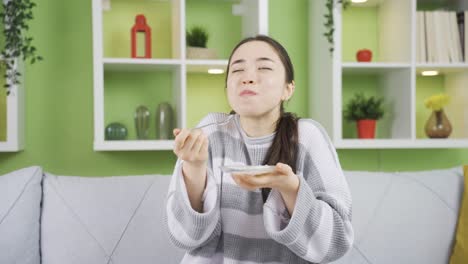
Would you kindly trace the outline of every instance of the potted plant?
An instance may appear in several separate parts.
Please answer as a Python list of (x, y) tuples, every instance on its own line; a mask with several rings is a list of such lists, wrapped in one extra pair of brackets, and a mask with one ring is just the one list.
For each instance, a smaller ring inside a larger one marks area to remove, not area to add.
[(367, 97), (362, 93), (357, 93), (348, 103), (345, 107), (344, 114), (344, 118), (348, 121), (356, 121), (358, 134), (358, 138), (375, 138), (376, 121), (383, 117), (384, 113), (382, 105), (383, 101), (383, 97), (377, 97), (373, 96)]
[(26, 35), (25, 31), (29, 29), (29, 20), (33, 20), (33, 14), (32, 10), (36, 5), (32, 0), (8, 0), (2, 2), (3, 10), (0, 14), (3, 22), (4, 28), (3, 32), (5, 36), (5, 45), (1, 53), (2, 64), (6, 69), (5, 75), (6, 81), (5, 87), (7, 90), (7, 95), (11, 94), (10, 93), (11, 86), (20, 84), (20, 78), (21, 74), (18, 70), (17, 60), (21, 58), (24, 60), (30, 59), (30, 63), (32, 64), (43, 59), (42, 57), (36, 54), (36, 49), (32, 44), (33, 38)]
[(452, 131), (452, 127), (450, 122), (445, 113), (443, 107), (449, 103), (450, 99), (447, 94), (442, 93), (433, 95), (426, 99), (424, 103), (427, 108), (432, 110), (431, 116), (429, 118), (426, 122), (425, 127), (425, 131), (426, 135), (430, 138), (446, 138), (450, 135)]
[(335, 29), (334, 26), (334, 21), (333, 10), (337, 4), (341, 4), (344, 11), (350, 4), (352, 2), (349, 0), (326, 0), (325, 4), (327, 9), (327, 13), (324, 16), (325, 20), (324, 25), (325, 29), (325, 33), (323, 34), (326, 38), (330, 45), (329, 50), (331, 55), (332, 52), (333, 54), (334, 48), (334, 41), (333, 34)]
[(195, 26), (186, 32), (187, 50), (187, 58), (192, 59), (217, 59), (217, 55), (215, 51), (207, 48), (207, 43), (209, 35), (206, 29), (200, 26)]

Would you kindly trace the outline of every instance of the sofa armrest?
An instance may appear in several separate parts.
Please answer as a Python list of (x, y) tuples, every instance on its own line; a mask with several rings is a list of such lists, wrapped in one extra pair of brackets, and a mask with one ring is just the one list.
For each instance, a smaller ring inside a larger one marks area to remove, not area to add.
[(42, 169), (39, 167), (35, 166), (14, 171), (10, 173), (0, 176), (0, 263), (13, 263), (36, 264), (40, 263), (39, 247), (40, 233), (40, 218)]

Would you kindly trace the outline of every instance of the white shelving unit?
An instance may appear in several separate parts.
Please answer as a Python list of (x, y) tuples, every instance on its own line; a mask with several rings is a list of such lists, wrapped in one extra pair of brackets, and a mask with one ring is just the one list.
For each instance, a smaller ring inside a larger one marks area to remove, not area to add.
[[(12, 85), (10, 93), (6, 98), (6, 141), (0, 141), (0, 152), (17, 152), (23, 150), (25, 146), (25, 118), (24, 73), (24, 63), (20, 60), (16, 60), (15, 65), (23, 75), (20, 78), (20, 85)], [(5, 93), (5, 89), (2, 89), (1, 93)]]
[[(309, 6), (310, 44), (309, 60), (310, 74), (310, 115), (324, 125), (336, 148), (348, 149), (397, 148), (468, 148), (468, 92), (466, 88), (468, 81), (468, 63), (416, 63), (416, 12), (417, 0), (370, 0), (364, 4), (353, 4), (344, 12), (339, 4), (333, 11), (334, 17), (334, 51), (332, 55), (328, 50), (330, 46), (323, 35), (325, 31), (323, 14), (327, 12), (323, 1), (311, 1)], [(424, 85), (418, 85), (419, 74), (424, 70), (438, 70), (443, 79), (443, 91), (451, 96), (452, 102), (444, 108), (452, 124), (453, 132), (448, 139), (430, 139), (421, 136), (421, 123), (425, 122), (419, 109), (425, 98)], [(385, 100), (385, 117), (377, 122), (377, 133), (375, 139), (359, 139), (349, 131), (355, 132), (356, 127), (343, 120), (343, 108), (354, 92), (365, 90), (376, 95), (383, 96)], [(350, 49), (366, 48), (368, 35), (371, 35), (374, 55), (372, 62), (357, 62), (350, 54)]]
[[(134, 139), (122, 140), (105, 140), (105, 126), (112, 120), (105, 120), (105, 89), (109, 89), (105, 83), (106, 74), (135, 73), (149, 72), (154, 73), (169, 72), (172, 77), (172, 103), (175, 111), (177, 127), (187, 127), (187, 73), (206, 73), (208, 69), (215, 68), (226, 69), (227, 63), (227, 58), (216, 60), (195, 60), (186, 58), (186, 42), (185, 38), (187, 13), (186, 6), (188, 0), (172, 0), (160, 1), (171, 5), (172, 14), (171, 19), (171, 42), (172, 58), (133, 59), (128, 57), (124, 58), (105, 57), (104, 42), (103, 12), (112, 12), (113, 4), (120, 2), (127, 2), (127, 4), (141, 4), (142, 0), (106, 0), (103, 6), (103, 0), (92, 0), (93, 38), (94, 96), (94, 151), (161, 150), (171, 150), (173, 146), (173, 140), (138, 140)], [(232, 4), (232, 14), (241, 17), (242, 37), (253, 36), (257, 34), (268, 34), (268, 0), (230, 0), (222, 2)], [(130, 42), (130, 30), (125, 41)], [(200, 0), (206, 2), (210, 0)], [(127, 128), (132, 124), (127, 124)]]

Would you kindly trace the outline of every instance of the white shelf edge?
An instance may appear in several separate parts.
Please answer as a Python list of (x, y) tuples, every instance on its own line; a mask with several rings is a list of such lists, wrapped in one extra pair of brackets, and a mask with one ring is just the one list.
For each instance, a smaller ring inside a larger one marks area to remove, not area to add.
[(188, 59), (184, 61), (188, 65), (214, 65), (223, 66), (227, 66), (228, 62), (228, 60), (202, 60)]
[(468, 148), (468, 139), (418, 139), (414, 140), (408, 139), (342, 139), (334, 142), (334, 144), (337, 149), (412, 149), (410, 148), (419, 149), (446, 148)]
[(11, 142), (3, 141), (1, 142), (0, 143), (0, 153), (5, 152), (17, 152), (23, 150), (23, 147), (22, 147), (17, 144)]
[(208, 69), (213, 68), (219, 69), (223, 70), (223, 74), (227, 68), (228, 60), (194, 60), (190, 59), (192, 60), (186, 60), (185, 63), (187, 66), (187, 72), (190, 73), (204, 73), (208, 74)]
[(179, 65), (182, 63), (181, 60), (177, 59), (152, 59), (132, 58), (103, 58), (103, 62), (105, 65), (108, 64), (125, 64), (146, 65)]
[(172, 150), (174, 145), (174, 140), (110, 140), (102, 142), (94, 141), (94, 151), (124, 151), (133, 150), (137, 151), (144, 150)]
[(13, 67), (24, 74), (20, 76), (20, 85), (12, 85), (10, 88), (10, 95), (6, 95), (6, 103), (5, 107), (6, 113), (6, 141), (0, 141), (0, 152), (18, 152), (24, 150), (25, 146), (25, 125), (26, 127), (25, 118), (25, 91), (24, 64), (22, 60), (15, 59), (14, 65)]
[(351, 6), (357, 8), (375, 7), (380, 5), (382, 1), (383, 0), (370, 0), (363, 3), (357, 3), (351, 2)]
[(182, 65), (182, 61), (178, 59), (147, 59), (125, 58), (104, 58), (103, 61), (104, 71), (133, 71), (172, 70), (176, 69)]
[(468, 63), (416, 63), (415, 67), (418, 68), (467, 68), (468, 70)]
[(343, 69), (350, 68), (409, 68), (411, 67), (411, 63), (396, 63), (390, 62), (392, 63), (382, 62), (342, 62), (341, 64)]

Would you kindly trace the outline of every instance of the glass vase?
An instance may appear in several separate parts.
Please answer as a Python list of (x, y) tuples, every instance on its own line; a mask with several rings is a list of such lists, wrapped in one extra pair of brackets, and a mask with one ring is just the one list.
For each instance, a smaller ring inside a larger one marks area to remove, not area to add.
[(171, 105), (167, 102), (163, 102), (158, 105), (156, 112), (156, 138), (162, 140), (174, 139), (173, 138), (173, 136), (172, 131), (174, 127), (173, 126), (173, 122), (174, 114)]
[(430, 138), (446, 138), (451, 134), (452, 130), (452, 126), (443, 109), (442, 109), (438, 111), (433, 111), (431, 115), (427, 121), (426, 120), (425, 131), (426, 135)]
[(134, 119), (137, 136), (137, 139), (142, 140), (148, 139), (149, 135), (150, 114), (150, 113), (149, 109), (145, 106), (141, 105), (136, 110), (134, 115)]

